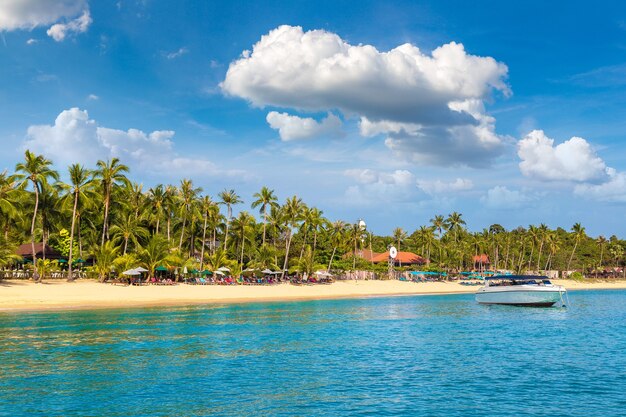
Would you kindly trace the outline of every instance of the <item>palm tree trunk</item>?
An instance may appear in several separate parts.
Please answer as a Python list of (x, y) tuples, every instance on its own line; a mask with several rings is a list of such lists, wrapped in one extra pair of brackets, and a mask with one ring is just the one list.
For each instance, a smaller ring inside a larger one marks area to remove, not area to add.
[(68, 265), (68, 281), (73, 281), (72, 261), (73, 255), (73, 248), (74, 232), (77, 206), (78, 202), (78, 197), (79, 193), (75, 191), (74, 207), (73, 205), (72, 220), (70, 234), (70, 243)]
[(284, 277), (285, 271), (287, 269), (289, 252), (292, 236), (291, 230), (289, 228), (288, 232), (288, 236), (287, 240), (286, 251), (281, 279)]
[[(36, 183), (34, 183), (35, 199), (35, 205), (31, 225), (31, 244), (33, 263), (34, 269), (34, 273), (38, 275), (36, 258), (35, 243), (35, 235), (34, 237), (35, 230), (35, 226), (36, 218), (38, 210), (39, 198), (39, 194), (38, 187)], [(41, 281), (41, 277), (38, 277), (37, 281)], [(45, 247), (44, 250), (45, 252)]]
[(334, 245), (333, 250), (330, 260), (328, 268), (328, 271), (330, 271), (332, 264), (333, 260), (337, 247), (335, 246)]
[(540, 268), (540, 263), (541, 259), (542, 251), (544, 241), (542, 238), (540, 245), (538, 256), (537, 267), (538, 271)]
[(156, 230), (156, 234), (159, 234), (159, 228), (160, 220), (160, 216), (157, 215)]
[(242, 232), (242, 236), (241, 253), (241, 258), (240, 263), (242, 271), (243, 269), (243, 258), (244, 254), (245, 238), (245, 232), (246, 231)]
[(128, 242), (128, 238), (127, 236), (123, 239), (125, 240), (123, 252), (123, 255), (125, 255), (127, 251)]
[(201, 254), (201, 265), (200, 263), (201, 268), (199, 269), (203, 270), (204, 255), (205, 249), (206, 230), (207, 226), (207, 217), (206, 214), (204, 218), (203, 231), (202, 241)]
[(263, 214), (264, 215), (263, 232), (262, 244), (264, 245), (265, 243), (266, 237), (266, 233), (267, 215), (265, 208)]
[(226, 250), (229, 231), (230, 220), (232, 216), (232, 213), (230, 205), (228, 205), (227, 208), (228, 217), (226, 223), (226, 228), (224, 242), (224, 250)]
[(186, 224), (186, 216), (183, 216), (183, 224), (180, 237), (178, 249), (180, 251), (182, 247), (182, 244), (185, 230)]
[(107, 229), (109, 205), (110, 196), (109, 194), (109, 190), (106, 191), (105, 204), (105, 208), (103, 226), (103, 231), (102, 235), (101, 244), (103, 245), (105, 241), (105, 237), (107, 234)]
[(528, 264), (528, 268), (530, 271), (533, 256), (534, 248), (534, 242), (531, 246), (531, 251), (529, 260)]
[(169, 212), (168, 211), (167, 228), (167, 239), (169, 243), (171, 239), (170, 233), (171, 223), (171, 217)]
[(578, 241), (576, 241), (572, 252), (570, 258), (568, 262), (567, 270), (570, 271), (571, 263), (576, 250)]

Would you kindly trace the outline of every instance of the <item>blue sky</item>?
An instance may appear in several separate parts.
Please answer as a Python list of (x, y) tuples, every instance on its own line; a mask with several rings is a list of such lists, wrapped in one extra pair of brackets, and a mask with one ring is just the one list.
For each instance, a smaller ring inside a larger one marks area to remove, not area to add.
[(90, 163), (117, 155), (132, 168), (132, 178), (146, 184), (173, 183), (186, 176), (212, 195), (225, 188), (235, 188), (249, 205), (251, 195), (264, 185), (274, 188), (282, 200), (295, 193), (333, 219), (355, 220), (362, 217), (376, 233), (386, 234), (399, 225), (411, 231), (434, 216), (460, 210), (473, 231), (497, 222), (508, 228), (540, 222), (569, 229), (574, 222), (582, 222), (591, 234), (626, 234), (625, 210), (626, 200), (626, 7), (619, 2), (601, 2), (591, 7), (585, 2), (373, 2), (234, 2), (123, 0), (117, 2), (0, 0), (0, 169), (12, 169), (27, 147), (50, 156), (63, 172), (68, 162)]

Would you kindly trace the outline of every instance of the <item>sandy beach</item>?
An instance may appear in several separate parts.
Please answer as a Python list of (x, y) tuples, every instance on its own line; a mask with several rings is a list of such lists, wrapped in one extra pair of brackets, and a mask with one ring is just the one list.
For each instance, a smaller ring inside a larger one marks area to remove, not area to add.
[[(106, 284), (89, 281), (70, 283), (63, 281), (48, 281), (42, 284), (37, 284), (27, 281), (8, 281), (0, 282), (0, 311), (64, 309), (116, 308), (227, 303), (282, 301), (410, 295), (469, 293), (475, 292), (478, 286), (466, 286), (456, 282), (419, 283), (394, 281), (341, 281), (328, 285), (310, 285), (296, 286), (289, 284), (283, 284), (271, 286), (221, 286), (213, 285), (205, 286), (181, 284), (172, 286), (126, 286)], [(554, 281), (570, 290), (606, 289), (626, 289), (626, 281), (610, 282), (581, 282), (562, 280)]]

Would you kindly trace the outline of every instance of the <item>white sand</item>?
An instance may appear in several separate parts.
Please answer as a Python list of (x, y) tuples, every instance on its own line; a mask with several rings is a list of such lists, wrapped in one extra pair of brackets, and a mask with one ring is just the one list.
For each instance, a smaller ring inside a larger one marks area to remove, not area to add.
[[(205, 286), (180, 284), (172, 286), (127, 286), (104, 284), (91, 281), (81, 281), (73, 283), (62, 281), (48, 281), (42, 284), (36, 284), (32, 282), (7, 280), (0, 282), (0, 311), (59, 309), (133, 307), (145, 306), (184, 305), (211, 303), (225, 303), (343, 298), (378, 296), (432, 294), (469, 293), (475, 292), (479, 286), (465, 286), (455, 282), (431, 283), (418, 283), (393, 281), (341, 281), (328, 285), (308, 285), (298, 286), (287, 284), (268, 286), (258, 286), (236, 285), (227, 286), (209, 285)], [(597, 283), (566, 281), (554, 281), (571, 289), (626, 289), (626, 282)]]

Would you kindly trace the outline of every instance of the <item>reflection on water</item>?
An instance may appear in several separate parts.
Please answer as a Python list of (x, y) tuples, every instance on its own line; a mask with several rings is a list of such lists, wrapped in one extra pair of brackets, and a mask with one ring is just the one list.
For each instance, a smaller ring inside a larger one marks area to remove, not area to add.
[(138, 415), (451, 415), (517, 415), (622, 415), (626, 387), (621, 374), (626, 367), (626, 291), (612, 292), (582, 292), (569, 294), (573, 307), (566, 309), (531, 309), (476, 305), (472, 295), (406, 297), (281, 303), (9, 314), (0, 314), (0, 415), (106, 415), (115, 416)]

